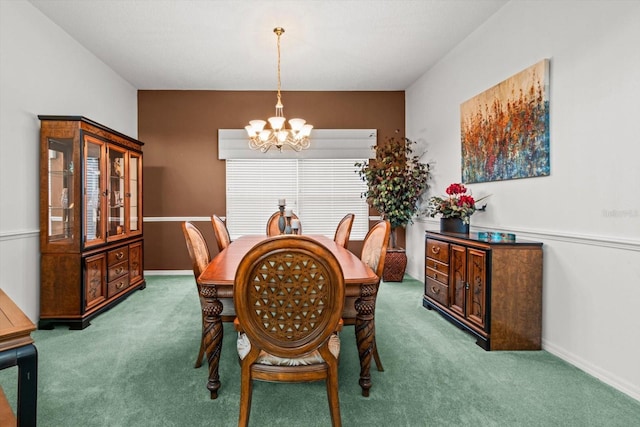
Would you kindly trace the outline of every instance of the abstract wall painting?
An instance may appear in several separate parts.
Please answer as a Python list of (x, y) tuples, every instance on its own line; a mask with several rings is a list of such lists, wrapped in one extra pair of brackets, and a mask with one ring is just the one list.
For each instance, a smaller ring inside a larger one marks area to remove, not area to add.
[(549, 60), (545, 59), (461, 104), (462, 183), (475, 183), (543, 176), (550, 175), (549, 142)]

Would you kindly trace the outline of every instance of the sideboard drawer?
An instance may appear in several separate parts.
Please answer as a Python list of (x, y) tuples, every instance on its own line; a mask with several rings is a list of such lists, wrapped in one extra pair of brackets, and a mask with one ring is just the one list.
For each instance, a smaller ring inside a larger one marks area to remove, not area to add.
[[(449, 264), (442, 263), (432, 258), (426, 258), (426, 266), (428, 270), (433, 270), (438, 273), (442, 275), (449, 276)], [(429, 276), (433, 276), (433, 274), (426, 274)], [(442, 283), (447, 283), (445, 277), (445, 281)]]
[(427, 251), (426, 255), (428, 258), (432, 258), (444, 263), (448, 265), (449, 259), (449, 243), (443, 242), (436, 240), (431, 239), (427, 241)]
[(428, 277), (427, 277), (426, 281), (425, 290), (426, 295), (435, 300), (444, 306), (448, 306), (449, 302), (448, 293), (448, 286), (441, 283)]

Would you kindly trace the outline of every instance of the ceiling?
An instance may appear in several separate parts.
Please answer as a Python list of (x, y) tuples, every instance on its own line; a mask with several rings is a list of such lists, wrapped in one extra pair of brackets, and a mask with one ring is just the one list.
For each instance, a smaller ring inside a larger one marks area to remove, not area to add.
[(137, 89), (220, 90), (275, 90), (277, 86), (277, 49), (273, 27), (280, 26), (286, 30), (281, 39), (281, 68), (282, 90), (340, 91), (345, 90), (405, 90), (509, 0), (166, 0), (30, 0), (33, 5)]

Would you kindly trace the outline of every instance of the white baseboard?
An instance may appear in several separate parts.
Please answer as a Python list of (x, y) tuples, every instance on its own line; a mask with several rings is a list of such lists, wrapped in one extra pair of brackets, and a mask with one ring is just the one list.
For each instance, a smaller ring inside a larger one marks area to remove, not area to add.
[(193, 275), (193, 271), (191, 270), (145, 270), (144, 273), (145, 276), (159, 276), (180, 275)]
[(634, 399), (640, 402), (640, 388), (633, 384), (608, 372), (603, 370), (568, 351), (564, 349), (549, 343), (543, 339), (542, 342), (542, 348), (546, 351), (552, 354), (592, 376)]

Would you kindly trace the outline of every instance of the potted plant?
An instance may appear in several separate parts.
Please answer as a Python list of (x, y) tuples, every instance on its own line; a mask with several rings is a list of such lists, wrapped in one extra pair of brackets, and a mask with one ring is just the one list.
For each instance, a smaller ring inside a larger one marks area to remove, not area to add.
[(373, 146), (376, 156), (375, 160), (360, 162), (356, 162), (357, 172), (368, 188), (362, 195), (372, 207), (391, 223), (391, 231), (390, 246), (387, 252), (383, 281), (402, 281), (406, 267), (407, 258), (404, 249), (397, 247), (397, 227), (404, 227), (411, 222), (418, 209), (418, 203), (421, 196), (428, 187), (428, 180), (430, 176), (429, 164), (420, 162), (420, 156), (414, 156), (412, 146), (416, 143), (405, 137), (394, 137), (386, 138), (385, 143)]
[(440, 231), (445, 232), (468, 233), (470, 220), (471, 215), (477, 210), (485, 210), (486, 204), (479, 208), (475, 204), (489, 196), (486, 196), (477, 200), (472, 196), (470, 191), (462, 183), (452, 183), (446, 190), (446, 196), (434, 196), (429, 198), (426, 210), (426, 214), (432, 217), (440, 213), (441, 217)]

